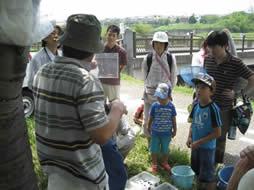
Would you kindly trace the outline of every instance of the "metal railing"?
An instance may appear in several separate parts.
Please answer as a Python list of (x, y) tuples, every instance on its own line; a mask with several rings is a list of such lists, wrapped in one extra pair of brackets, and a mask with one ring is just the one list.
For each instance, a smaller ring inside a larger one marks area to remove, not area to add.
[[(202, 36), (196, 36), (192, 34), (194, 33), (190, 33), (190, 35), (182, 36), (169, 36), (169, 51), (172, 53), (187, 53), (191, 54), (194, 52), (200, 51), (199, 50), (204, 39)], [(134, 46), (134, 53), (135, 57), (140, 55), (144, 55), (151, 51), (152, 49), (152, 37), (146, 37), (148, 38), (140, 37), (136, 37), (136, 39), (134, 39), (136, 47), (136, 49)], [(243, 52), (247, 50), (254, 50), (254, 38), (249, 38), (247, 39), (244, 34), (241, 38), (235, 38), (233, 39), (235, 43), (236, 49), (241, 51)]]

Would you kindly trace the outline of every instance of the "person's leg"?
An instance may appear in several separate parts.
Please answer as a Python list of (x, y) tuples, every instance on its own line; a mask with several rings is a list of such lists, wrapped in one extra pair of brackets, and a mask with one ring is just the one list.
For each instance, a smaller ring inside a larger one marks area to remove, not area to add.
[(101, 83), (103, 88), (105, 100), (107, 103), (107, 98), (109, 101), (109, 96), (108, 96), (110, 92), (109, 85)]
[(150, 146), (150, 138), (151, 138), (149, 133), (147, 129), (148, 125), (149, 112), (151, 105), (152, 104), (148, 101), (149, 100), (145, 98), (144, 101), (144, 114), (143, 129), (143, 133), (146, 137), (148, 142), (148, 150)]
[(227, 133), (231, 124), (232, 120), (232, 111), (230, 110), (228, 111), (221, 111), (221, 115), (223, 127), (222, 125), (221, 130), (221, 135), (216, 141), (216, 150), (215, 163), (223, 163), (225, 151), (226, 143)]
[(158, 159), (158, 155), (160, 144), (159, 137), (155, 136), (152, 136), (151, 139), (151, 144), (150, 148), (152, 160), (152, 167), (151, 169), (153, 173), (157, 173), (158, 164), (157, 157)]
[(205, 149), (200, 149), (200, 171), (199, 180), (202, 184), (202, 185), (206, 187), (205, 189), (208, 190), (215, 190), (216, 188), (216, 182), (214, 166), (215, 160), (215, 150)]
[(123, 161), (123, 159), (117, 148), (117, 147), (114, 141), (110, 140), (105, 144), (106, 145), (101, 146), (102, 153), (105, 166), (107, 172), (109, 176), (109, 184), (110, 190), (115, 190), (124, 189), (127, 179), (127, 174)]
[(169, 153), (168, 155), (169, 151), (169, 144), (171, 140), (171, 138), (167, 136), (163, 137), (160, 137), (161, 141), (161, 148), (162, 158), (162, 162), (161, 164), (164, 169), (168, 171), (172, 170), (171, 169), (170, 165), (168, 163)]
[(102, 84), (103, 89), (104, 91), (105, 99), (109, 98), (108, 99), (109, 103), (110, 102), (116, 99), (120, 99), (120, 85), (114, 85)]
[(199, 148), (192, 150), (191, 153), (191, 167), (192, 169), (195, 173), (198, 178), (199, 175), (200, 168), (199, 163), (200, 165), (199, 156)]
[(116, 99), (120, 99), (120, 85), (109, 85), (110, 92), (109, 93), (109, 100), (110, 102)]

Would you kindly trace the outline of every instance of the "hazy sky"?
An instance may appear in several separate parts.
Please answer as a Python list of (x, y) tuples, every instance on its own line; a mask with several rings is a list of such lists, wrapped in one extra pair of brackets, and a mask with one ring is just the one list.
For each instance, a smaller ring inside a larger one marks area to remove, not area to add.
[(118, 17), (118, 18), (138, 16), (155, 15), (153, 14), (164, 15), (173, 15), (177, 16), (181, 15), (185, 15), (189, 16), (194, 13), (199, 15), (208, 14), (218, 14), (222, 15), (230, 13), (236, 11), (248, 10), (252, 7), (254, 10), (254, 0), (41, 0), (41, 14), (45, 15), (46, 13), (50, 19), (61, 20), (65, 20), (70, 14), (77, 13), (87, 13), (96, 15), (99, 19), (110, 18)]

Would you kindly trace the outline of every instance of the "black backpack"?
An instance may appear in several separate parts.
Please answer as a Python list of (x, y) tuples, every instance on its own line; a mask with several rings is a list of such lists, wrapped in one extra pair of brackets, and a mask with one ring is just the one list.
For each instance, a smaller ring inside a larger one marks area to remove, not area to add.
[[(147, 59), (147, 72), (146, 77), (147, 77), (150, 71), (151, 66), (152, 62), (153, 53), (151, 51), (149, 54), (148, 52)], [(171, 71), (172, 63), (173, 62), (172, 55), (169, 53), (167, 53), (167, 60), (170, 71)]]

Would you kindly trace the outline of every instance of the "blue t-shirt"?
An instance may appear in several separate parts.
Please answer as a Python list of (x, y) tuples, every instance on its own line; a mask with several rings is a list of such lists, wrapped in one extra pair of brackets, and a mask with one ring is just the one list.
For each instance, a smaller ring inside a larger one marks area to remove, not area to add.
[[(195, 104), (190, 114), (189, 118), (192, 123), (192, 140), (193, 142), (198, 140), (208, 135), (213, 132), (214, 128), (223, 126), (222, 125), (220, 111), (219, 107), (213, 102), (205, 106), (201, 106), (199, 103)], [(199, 146), (202, 148), (210, 149), (214, 149), (216, 146), (216, 139), (213, 139)]]
[(168, 104), (164, 105), (162, 105), (158, 102), (154, 102), (151, 107), (150, 114), (150, 116), (153, 120), (151, 129), (152, 133), (152, 136), (167, 136), (171, 137), (173, 124), (173, 117), (177, 116), (176, 115), (176, 113), (175, 106), (170, 101)]

